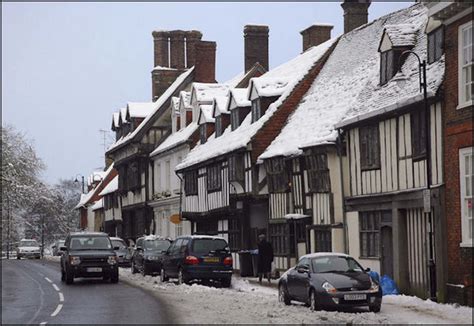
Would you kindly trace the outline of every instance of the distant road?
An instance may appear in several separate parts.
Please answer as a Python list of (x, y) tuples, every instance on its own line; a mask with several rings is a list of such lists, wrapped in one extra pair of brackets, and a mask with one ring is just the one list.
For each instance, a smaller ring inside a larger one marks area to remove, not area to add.
[(172, 323), (168, 313), (157, 297), (146, 291), (127, 284), (121, 281), (117, 285), (97, 279), (75, 279), (74, 285), (67, 285), (60, 280), (60, 263), (42, 260), (1, 260), (2, 276), (2, 324), (79, 324), (133, 324), (142, 323), (146, 324), (167, 323)]

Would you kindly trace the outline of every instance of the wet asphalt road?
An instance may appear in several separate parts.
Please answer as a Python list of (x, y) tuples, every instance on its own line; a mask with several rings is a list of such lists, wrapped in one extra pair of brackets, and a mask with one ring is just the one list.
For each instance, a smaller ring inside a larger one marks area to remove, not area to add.
[(170, 315), (160, 300), (150, 293), (120, 281), (117, 285), (97, 279), (75, 279), (74, 285), (67, 285), (60, 280), (60, 263), (42, 260), (29, 260), (23, 259), (21, 260), (1, 260), (2, 278), (2, 324), (39, 324), (43, 323), (52, 324), (132, 324), (143, 323), (147, 324), (166, 323), (172, 323)]

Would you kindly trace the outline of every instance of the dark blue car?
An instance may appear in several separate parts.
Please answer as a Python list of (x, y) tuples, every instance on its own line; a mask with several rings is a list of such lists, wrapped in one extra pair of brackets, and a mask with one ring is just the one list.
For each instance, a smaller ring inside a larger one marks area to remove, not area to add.
[(353, 258), (345, 254), (333, 253), (316, 253), (307, 255), (301, 257), (298, 263), (295, 267), (290, 269), (280, 278), (279, 285), (279, 301), (289, 305), (292, 300), (303, 302), (308, 304), (312, 310), (317, 310), (325, 308), (331, 308), (335, 309), (362, 306), (367, 306), (371, 312), (379, 312), (381, 308), (382, 298), (382, 292), (378, 283), (372, 280), (368, 273), (369, 269), (364, 270), (360, 264)]
[(233, 260), (227, 242), (222, 237), (199, 235), (183, 236), (177, 238), (164, 254), (162, 258), (161, 281), (164, 282), (171, 278), (177, 278), (179, 284), (188, 283), (194, 280), (212, 280), (219, 281), (225, 287), (230, 287), (233, 268)]

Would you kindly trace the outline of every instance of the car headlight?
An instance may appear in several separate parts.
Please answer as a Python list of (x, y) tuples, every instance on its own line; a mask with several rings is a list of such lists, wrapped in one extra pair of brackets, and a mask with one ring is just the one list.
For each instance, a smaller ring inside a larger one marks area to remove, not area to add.
[(80, 257), (76, 256), (70, 256), (69, 258), (71, 266), (72, 265), (79, 265), (81, 261)]
[(328, 282), (324, 282), (322, 285), (323, 289), (325, 289), (327, 293), (336, 293), (337, 291), (337, 289), (332, 285)]
[(146, 257), (147, 260), (151, 260), (156, 261), (154, 260), (158, 260), (161, 258), (158, 256), (150, 256)]
[(378, 292), (379, 290), (379, 285), (370, 278), (371, 282), (371, 286), (369, 291), (372, 292)]
[(117, 257), (115, 256), (108, 256), (108, 261), (107, 259), (108, 264), (113, 265), (117, 264)]

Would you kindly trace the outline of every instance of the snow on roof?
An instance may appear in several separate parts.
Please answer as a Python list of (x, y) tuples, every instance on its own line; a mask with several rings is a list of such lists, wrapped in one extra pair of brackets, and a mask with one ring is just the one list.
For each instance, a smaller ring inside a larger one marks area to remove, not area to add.
[(127, 115), (131, 118), (145, 118), (153, 111), (154, 107), (154, 103), (152, 102), (128, 102), (127, 105)]
[(171, 100), (172, 102), (173, 112), (175, 115), (179, 115), (179, 97), (172, 97)]
[(283, 217), (286, 219), (300, 219), (310, 217), (310, 215), (298, 214), (294, 213), (296, 214), (287, 214)]
[(185, 91), (181, 91), (179, 95), (180, 99), (182, 102), (185, 108), (190, 108), (191, 92)]
[(105, 176), (106, 175), (106, 171), (95, 171), (91, 173), (88, 178), (88, 185), (90, 185), (97, 181), (101, 181)]
[(127, 121), (126, 116), (127, 112), (127, 108), (122, 108), (119, 110), (120, 114), (120, 118), (122, 122), (123, 123)]
[(194, 70), (194, 66), (181, 74), (166, 90), (158, 99), (156, 102), (153, 102), (153, 109), (151, 113), (145, 118), (143, 122), (139, 124), (137, 128), (132, 132), (122, 137), (110, 146), (107, 151), (110, 151), (118, 147), (132, 139), (146, 126), (148, 121), (153, 118), (153, 117), (167, 101), (176, 91), (178, 88)]
[(412, 24), (405, 24), (388, 24), (384, 26), (385, 30), (393, 46), (413, 46), (416, 42), (416, 38), (419, 26)]
[(215, 119), (212, 114), (213, 112), (213, 105), (200, 105), (200, 114), (199, 123), (214, 123), (215, 121)]
[(147, 241), (164, 240), (164, 238), (158, 235), (154, 235), (152, 234), (150, 235), (145, 235), (143, 238), (143, 240)]
[[(332, 39), (308, 50), (295, 58), (280, 66), (274, 69), (279, 74), (292, 78), (281, 97), (276, 101), (270, 105), (261, 118), (253, 123), (251, 123), (251, 114), (247, 115), (240, 126), (232, 132), (229, 126), (221, 136), (216, 138), (214, 134), (210, 136), (206, 143), (195, 146), (185, 158), (175, 169), (180, 170), (220, 155), (228, 153), (247, 146), (247, 145), (252, 138), (263, 125), (264, 123), (268, 121), (273, 114), (283, 102), (291, 93), (293, 89), (303, 78), (311, 68), (328, 50), (334, 43), (337, 39)], [(272, 70), (264, 75), (270, 74), (270, 76), (277, 77), (277, 73)]]
[(265, 97), (278, 96), (282, 94), (285, 90), (286, 86), (288, 86), (291, 80), (292, 79), (285, 76), (273, 77), (267, 77), (263, 76), (265, 77), (261, 77), (254, 79), (252, 79), (252, 83), (260, 97)]
[(299, 258), (310, 258), (308, 259), (314, 258), (330, 256), (349, 257), (351, 257), (350, 256), (344, 253), (326, 252), (319, 252), (315, 253), (312, 253), (304, 255), (301, 257)]
[[(417, 44), (413, 50), (422, 56), (426, 56), (426, 37), (422, 30), (427, 19), (426, 14), (427, 10), (423, 5), (417, 4), (410, 7), (383, 17), (342, 36), (336, 47), (311, 87), (280, 133), (261, 156), (259, 160), (277, 156), (287, 156), (298, 155), (303, 152), (300, 148), (335, 143), (337, 136), (337, 129), (341, 121), (356, 117), (368, 112), (374, 112), (399, 102), (403, 104), (403, 98), (408, 99), (419, 95), (418, 76), (418, 64), (415, 57), (408, 57), (403, 67), (405, 74), (409, 76), (402, 84), (393, 79), (383, 86), (379, 86), (379, 66), (380, 54), (378, 50), (378, 45), (384, 29), (384, 24), (393, 24), (408, 23), (417, 26)], [(444, 58), (428, 67), (427, 73), (429, 86), (429, 90), (436, 90), (441, 82), (444, 69)]]
[(159, 65), (155, 67), (154, 66), (153, 70), (178, 70), (177, 68), (167, 67), (159, 66)]
[(227, 114), (230, 112), (227, 110), (228, 106), (227, 104), (229, 97), (227, 96), (216, 96), (214, 99), (212, 114), (213, 117), (217, 116), (221, 114)]
[(118, 175), (116, 175), (104, 188), (99, 194), (100, 196), (104, 196), (108, 194), (112, 193), (118, 190)]
[(196, 130), (197, 130), (198, 126), (196, 122), (192, 122), (187, 126), (174, 133), (169, 136), (150, 154), (150, 157), (157, 155), (167, 150), (182, 144), (187, 141)]
[(92, 205), (91, 209), (93, 210), (93, 211), (101, 209), (104, 207), (103, 204), (103, 200), (102, 198), (98, 200)]
[(230, 86), (225, 84), (207, 83), (198, 83), (194, 82), (192, 88), (193, 86), (193, 91), (196, 97), (196, 99), (199, 103), (208, 102), (212, 102), (216, 96), (225, 96), (229, 90)]
[(248, 96), (248, 89), (244, 89), (234, 88), (236, 89), (231, 89), (230, 94), (230, 96), (228, 106), (228, 110), (232, 110), (234, 107), (230, 107), (232, 104), (230, 100), (231, 97), (235, 102), (236, 107), (247, 107), (251, 106), (251, 102), (252, 101), (248, 100), (247, 94)]
[(84, 207), (90, 199), (94, 193), (94, 189), (92, 189), (86, 194), (81, 194), (80, 200), (78, 204), (74, 207), (74, 209), (78, 209)]
[(241, 72), (229, 80), (223, 83), (226, 84), (233, 88), (237, 86), (244, 77), (246, 75), (243, 71)]
[(113, 128), (118, 128), (119, 126), (119, 121), (120, 113), (118, 112), (114, 112), (112, 115), (112, 124)]

